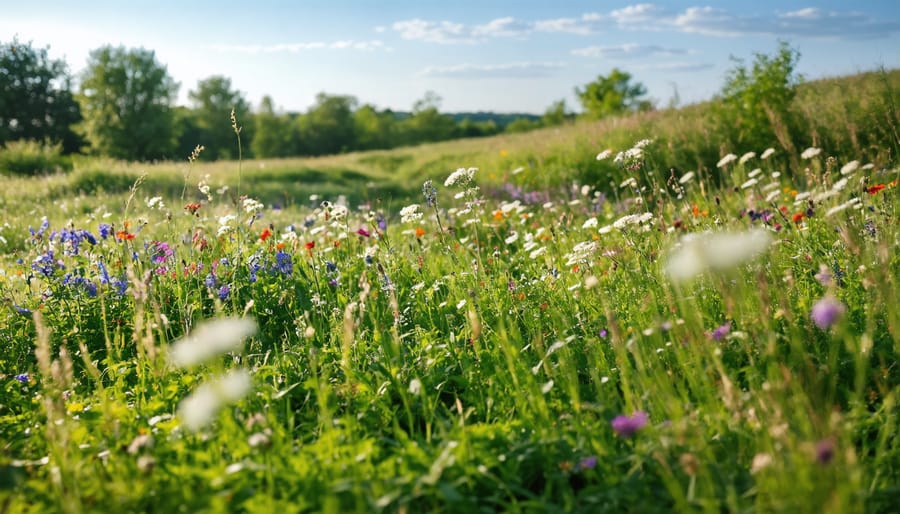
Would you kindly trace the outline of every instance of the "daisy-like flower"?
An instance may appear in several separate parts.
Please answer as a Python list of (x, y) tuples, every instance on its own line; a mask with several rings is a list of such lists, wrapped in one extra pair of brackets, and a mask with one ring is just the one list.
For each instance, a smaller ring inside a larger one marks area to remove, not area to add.
[(225, 405), (236, 402), (245, 396), (251, 390), (252, 382), (249, 372), (244, 369), (233, 370), (218, 378), (202, 384), (189, 396), (182, 401), (179, 406), (179, 416), (186, 428), (192, 431), (198, 431), (211, 422), (215, 416)]
[(732, 162), (738, 159), (737, 155), (730, 153), (720, 159), (716, 165), (718, 168), (722, 168)]
[(817, 156), (821, 153), (821, 149), (814, 147), (809, 147), (801, 153), (801, 158), (805, 160), (811, 159)]
[(665, 269), (672, 280), (676, 282), (687, 281), (708, 270), (719, 271), (725, 270), (751, 260), (767, 250), (771, 242), (771, 236), (767, 231), (758, 229), (740, 233), (712, 232), (701, 234), (690, 234), (683, 237), (678, 246), (669, 256)]
[(225, 353), (241, 350), (244, 339), (255, 334), (257, 329), (257, 324), (253, 319), (247, 318), (226, 317), (205, 322), (201, 324), (188, 335), (174, 342), (170, 347), (169, 358), (172, 364), (180, 368), (188, 368), (209, 360)]

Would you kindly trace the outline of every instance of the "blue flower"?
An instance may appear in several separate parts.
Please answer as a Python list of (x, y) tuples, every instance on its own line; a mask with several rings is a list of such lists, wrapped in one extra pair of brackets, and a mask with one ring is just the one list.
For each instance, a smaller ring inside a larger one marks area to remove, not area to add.
[(293, 267), (291, 256), (287, 253), (283, 251), (279, 251), (276, 255), (276, 260), (275, 269), (285, 275), (291, 275)]
[(220, 300), (226, 300), (229, 296), (230, 291), (230, 287), (226, 284), (223, 284), (220, 288), (218, 292), (218, 296)]

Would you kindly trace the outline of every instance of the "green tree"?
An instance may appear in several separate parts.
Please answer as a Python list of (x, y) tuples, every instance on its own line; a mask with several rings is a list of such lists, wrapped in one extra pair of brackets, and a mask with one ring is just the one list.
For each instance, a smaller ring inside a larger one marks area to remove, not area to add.
[(790, 109), (796, 93), (796, 87), (803, 79), (794, 73), (800, 54), (785, 42), (780, 42), (776, 55), (754, 54), (753, 66), (749, 67), (742, 60), (732, 58), (736, 65), (728, 72), (721, 94), (721, 102), (716, 115), (721, 134), (730, 138), (736, 147), (760, 150), (778, 143), (793, 155), (796, 141), (806, 136), (799, 129), (796, 117)]
[(238, 123), (242, 127), (241, 136), (244, 144), (252, 141), (253, 124), (251, 118), (249, 104), (240, 92), (232, 89), (231, 79), (221, 76), (213, 76), (198, 82), (197, 88), (189, 92), (189, 98), (191, 102), (196, 125), (201, 130), (201, 140), (195, 144), (201, 144), (206, 148), (201, 156), (210, 159), (226, 159), (235, 158), (238, 152), (236, 138), (230, 118), (233, 109)]
[(378, 111), (373, 105), (365, 104), (354, 112), (354, 121), (356, 132), (357, 148), (365, 150), (389, 148), (398, 144), (397, 121), (395, 114), (391, 110)]
[(276, 113), (272, 97), (264, 96), (258, 110), (253, 117), (254, 123), (254, 135), (250, 145), (254, 156), (261, 158), (284, 157), (292, 154), (292, 131), (291, 122), (287, 116)]
[(50, 59), (46, 48), (38, 49), (32, 47), (31, 43), (24, 44), (13, 38), (12, 43), (0, 43), (0, 147), (5, 142), (19, 140), (50, 141), (61, 144), (65, 153), (78, 152), (84, 141), (73, 131), (72, 126), (81, 120), (81, 113), (71, 91), (71, 80), (64, 61)]
[(583, 89), (577, 87), (575, 91), (588, 117), (597, 119), (626, 112), (649, 109), (652, 105), (642, 98), (646, 93), (646, 88), (640, 83), (631, 83), (632, 76), (626, 72), (615, 68), (606, 76), (600, 75), (596, 80), (586, 85)]
[(424, 142), (442, 141), (452, 138), (457, 126), (452, 117), (441, 114), (439, 110), (441, 99), (435, 92), (428, 91), (423, 98), (415, 102), (411, 116), (403, 121), (404, 143), (410, 143), (414, 144)]
[(334, 154), (352, 150), (355, 146), (355, 127), (353, 113), (358, 101), (354, 96), (330, 95), (323, 93), (319, 93), (316, 98), (316, 103), (305, 115), (298, 117), (295, 123), (298, 131), (300, 153), (306, 155), (319, 155)]
[(153, 160), (173, 157), (176, 143), (175, 113), (172, 107), (179, 85), (168, 75), (166, 67), (157, 62), (153, 50), (105, 46), (91, 52), (81, 85), (81, 92), (78, 98), (84, 115), (83, 130), (94, 151), (117, 158), (132, 160)]
[(572, 113), (568, 111), (565, 100), (558, 100), (549, 106), (541, 118), (540, 124), (543, 126), (553, 126), (560, 125), (567, 121), (572, 119), (573, 115)]

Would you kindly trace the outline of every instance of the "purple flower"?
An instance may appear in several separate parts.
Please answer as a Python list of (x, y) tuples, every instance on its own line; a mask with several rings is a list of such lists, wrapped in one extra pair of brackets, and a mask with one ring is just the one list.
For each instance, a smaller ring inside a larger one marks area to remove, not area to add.
[(580, 470), (589, 469), (594, 469), (598, 462), (597, 456), (590, 456), (584, 458), (579, 462), (578, 467)]
[(27, 384), (29, 381), (29, 377), (27, 373), (21, 373), (14, 376), (14, 379), (23, 384)]
[(810, 316), (812, 320), (820, 329), (825, 330), (831, 327), (844, 313), (846, 309), (844, 305), (832, 296), (825, 296), (815, 303), (811, 310)]
[(229, 296), (230, 291), (230, 287), (226, 284), (225, 284), (220, 287), (220, 288), (218, 292), (218, 296), (220, 300), (227, 300)]
[(639, 430), (646, 426), (648, 422), (648, 416), (646, 412), (638, 411), (630, 416), (622, 415), (616, 416), (611, 422), (611, 426), (618, 436), (623, 437), (630, 437)]
[(371, 236), (371, 234), (364, 228), (360, 228), (357, 230), (357, 234), (359, 235), (367, 238)]
[(816, 461), (821, 464), (827, 464), (834, 458), (835, 450), (835, 442), (834, 438), (827, 438), (820, 441), (816, 444), (815, 453)]
[(710, 335), (711, 338), (716, 341), (720, 341), (721, 340), (730, 333), (731, 327), (731, 323), (730, 321), (721, 325), (714, 330)]

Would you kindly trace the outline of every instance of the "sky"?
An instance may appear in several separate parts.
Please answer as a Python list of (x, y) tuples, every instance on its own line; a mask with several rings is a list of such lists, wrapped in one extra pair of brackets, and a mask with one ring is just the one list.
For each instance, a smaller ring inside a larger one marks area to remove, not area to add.
[(440, 95), (442, 112), (479, 111), (540, 113), (560, 99), (577, 110), (575, 90), (618, 67), (646, 86), (649, 98), (664, 107), (677, 98), (679, 106), (709, 99), (720, 90), (735, 58), (751, 63), (755, 53), (774, 54), (782, 40), (800, 52), (798, 70), (807, 80), (900, 66), (900, 2), (895, 0), (817, 1), (770, 0), (742, 1), (660, 1), (649, 3), (572, 0), (426, 0), (168, 1), (44, 1), (0, 0), (0, 41), (9, 42), (15, 37), (36, 47), (49, 47), (50, 57), (65, 60), (76, 78), (85, 69), (91, 51), (106, 45), (148, 48), (179, 84), (179, 104), (188, 105), (188, 93), (202, 79), (222, 74), (255, 106), (268, 94), (281, 111), (306, 111), (319, 93), (354, 95), (361, 103), (407, 111), (430, 90)]

